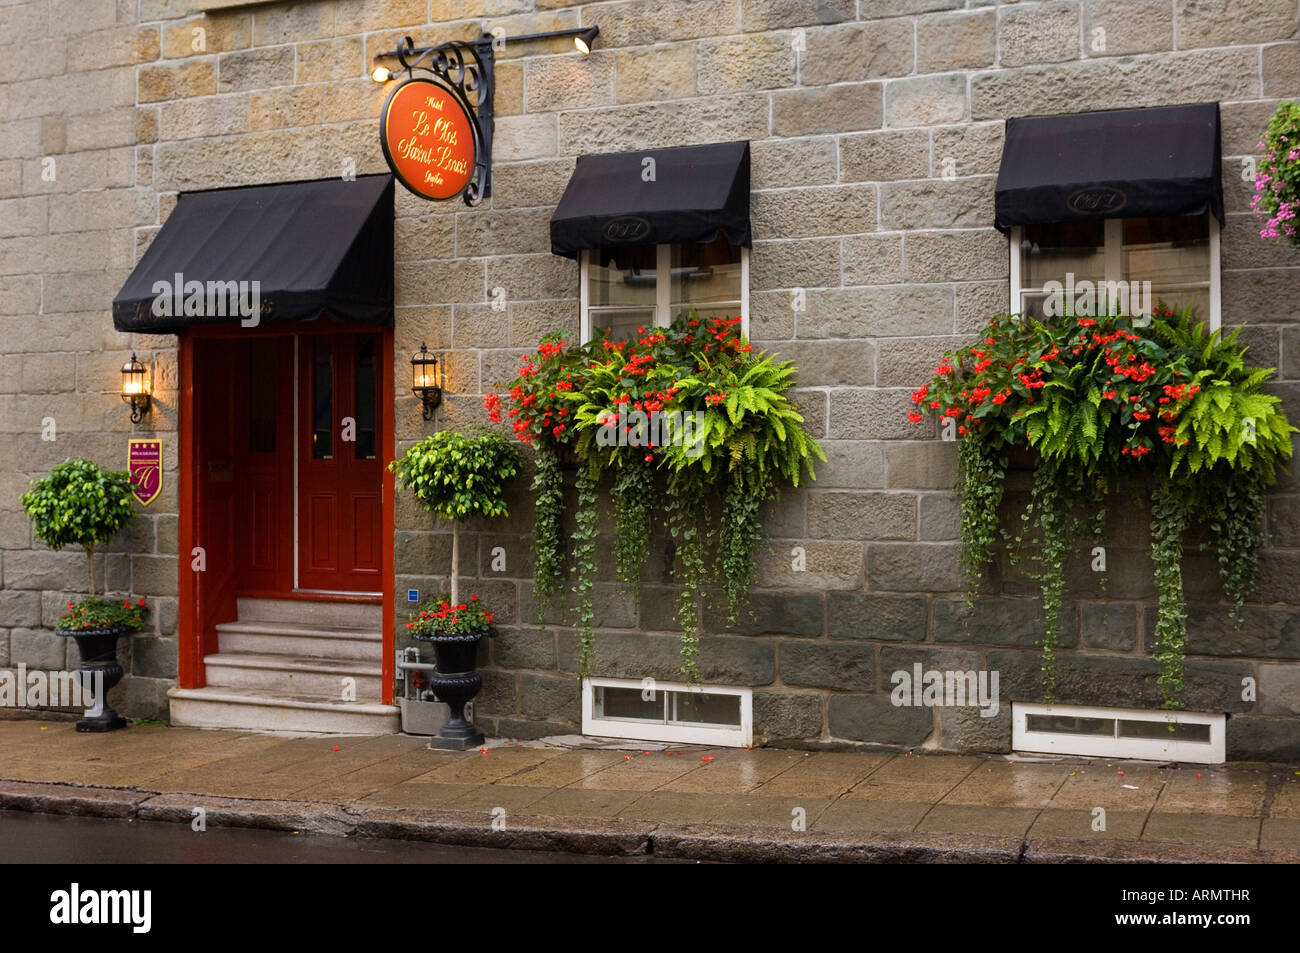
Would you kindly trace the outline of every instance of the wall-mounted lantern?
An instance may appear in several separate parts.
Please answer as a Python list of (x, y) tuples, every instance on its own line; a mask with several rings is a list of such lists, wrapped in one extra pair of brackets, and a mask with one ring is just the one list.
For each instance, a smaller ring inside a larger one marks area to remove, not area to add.
[(421, 399), (423, 408), (423, 420), (432, 420), (433, 411), (441, 404), (443, 390), (442, 374), (437, 358), (429, 353), (426, 344), (422, 343), (419, 352), (412, 357), (412, 392)]
[(134, 351), (129, 361), (121, 367), (122, 381), (122, 399), (131, 406), (131, 419), (133, 423), (139, 423), (145, 413), (149, 411), (151, 403), (150, 385), (146, 366), (138, 360)]

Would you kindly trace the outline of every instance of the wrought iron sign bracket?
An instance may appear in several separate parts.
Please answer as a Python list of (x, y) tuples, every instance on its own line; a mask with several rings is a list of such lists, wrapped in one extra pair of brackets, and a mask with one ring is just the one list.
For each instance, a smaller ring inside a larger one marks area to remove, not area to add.
[[(584, 55), (589, 54), (600, 29), (596, 25), (515, 36), (485, 34), (475, 41), (452, 41), (434, 46), (416, 47), (411, 36), (403, 37), (396, 50), (376, 55), (372, 77), (378, 82), (385, 82), (393, 75), (383, 64), (384, 60), (397, 59), (408, 81), (416, 78), (416, 71), (425, 72), (436, 83), (454, 97), (470, 122), (475, 143), (475, 156), (472, 170), (462, 195), (467, 205), (474, 206), (492, 195), (491, 165), (494, 124), (494, 50), (498, 44), (565, 37), (572, 38), (575, 48)], [(399, 174), (399, 178), (411, 189), (411, 183)], [(397, 171), (385, 145), (390, 165)], [(439, 198), (451, 196), (423, 196)]]
[(396, 50), (381, 54), (375, 59), (396, 58), (409, 78), (414, 78), (417, 71), (426, 72), (439, 81), (455, 96), (473, 121), (478, 142), (473, 173), (463, 196), (466, 204), (472, 206), (491, 196), (491, 157), (494, 126), (494, 56), (491, 35), (472, 42), (449, 42), (435, 46), (416, 47), (412, 38), (407, 35), (399, 44)]

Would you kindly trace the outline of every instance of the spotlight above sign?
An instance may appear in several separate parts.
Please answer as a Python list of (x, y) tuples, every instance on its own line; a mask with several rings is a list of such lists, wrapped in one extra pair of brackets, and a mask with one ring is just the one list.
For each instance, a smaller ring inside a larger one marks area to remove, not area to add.
[[(374, 57), (371, 79), (381, 84), (406, 74), (390, 93), (381, 112), (380, 139), (385, 159), (396, 177), (410, 192), (429, 200), (442, 201), (460, 196), (472, 207), (491, 195), (491, 151), (494, 123), (494, 50), (510, 43), (565, 36), (573, 38), (576, 50), (588, 55), (600, 28), (591, 26), (515, 36), (487, 35), (474, 42), (449, 42), (437, 46), (415, 47), (412, 37), (405, 37), (395, 50)], [(389, 61), (396, 59), (400, 69), (390, 69)]]

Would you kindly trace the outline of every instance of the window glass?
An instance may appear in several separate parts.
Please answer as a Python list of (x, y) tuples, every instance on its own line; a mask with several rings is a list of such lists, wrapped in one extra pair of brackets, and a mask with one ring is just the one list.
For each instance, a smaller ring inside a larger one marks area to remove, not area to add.
[(622, 720), (640, 720), (664, 723), (664, 702), (662, 694), (656, 693), (652, 700), (644, 699), (642, 689), (605, 686), (596, 688), (595, 717)]
[(356, 432), (355, 455), (357, 459), (375, 459), (376, 441), (376, 340), (372, 337), (361, 337), (356, 341), (356, 373), (355, 386)]
[(602, 309), (589, 312), (593, 337), (599, 337), (599, 332), (603, 329), (608, 329), (608, 339), (612, 341), (634, 341), (640, 336), (637, 328), (654, 326), (656, 313), (651, 309)]
[(274, 340), (252, 341), (250, 347), (248, 425), (248, 450), (253, 453), (275, 453), (278, 410), (276, 398), (278, 373)]
[(722, 236), (712, 243), (675, 245), (671, 249), (671, 301), (674, 315), (690, 306), (708, 302), (733, 302), (737, 313), (742, 294), (741, 288), (742, 268), (740, 247), (728, 244)]
[(1105, 278), (1104, 233), (1104, 221), (1099, 219), (1052, 224), (1024, 226), (1021, 244), (1022, 261), (1021, 288), (1042, 288), (1046, 281), (1062, 281), (1067, 273), (1073, 273), (1076, 281), (1082, 280), (1099, 281)]
[(313, 343), (312, 379), (312, 456), (316, 459), (332, 459), (333, 411), (332, 397), (333, 372), (332, 359), (333, 342), (331, 336), (318, 336)]
[(695, 692), (672, 692), (673, 722), (678, 724), (711, 726), (718, 725), (739, 725), (741, 721), (740, 706), (740, 696), (729, 694), (710, 694)]
[(656, 301), (656, 248), (651, 245), (601, 249), (590, 252), (589, 275), (589, 307), (635, 305), (653, 309)]
[(1209, 229), (1207, 215), (1123, 219), (1123, 272), (1126, 279), (1151, 281), (1153, 288), (1207, 281), (1209, 277)]

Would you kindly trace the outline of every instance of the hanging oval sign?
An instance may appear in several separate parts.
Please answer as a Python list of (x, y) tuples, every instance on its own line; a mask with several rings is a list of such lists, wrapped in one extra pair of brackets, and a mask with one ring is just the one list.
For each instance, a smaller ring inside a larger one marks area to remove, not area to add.
[(425, 199), (445, 200), (461, 194), (470, 183), (476, 160), (477, 141), (474, 120), (453, 93), (441, 84), (425, 78), (412, 78), (401, 83), (391, 92), (385, 104), (381, 119), (381, 143), (388, 165), (406, 188)]

